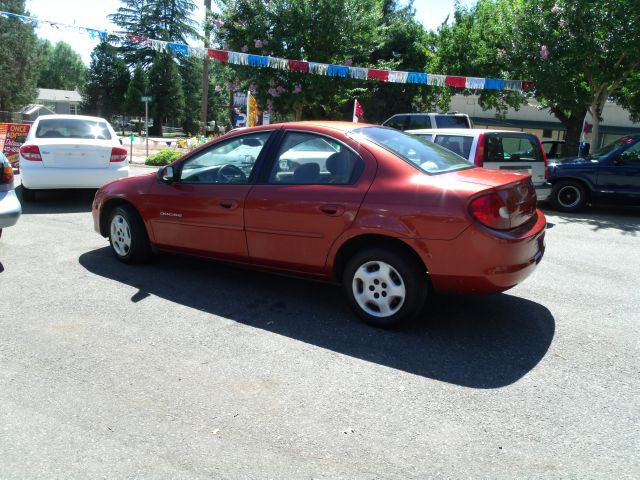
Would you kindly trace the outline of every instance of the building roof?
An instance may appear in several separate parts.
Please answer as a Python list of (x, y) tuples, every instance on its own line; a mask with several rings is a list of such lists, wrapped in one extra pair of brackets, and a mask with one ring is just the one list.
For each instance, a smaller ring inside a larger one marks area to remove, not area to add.
[(66, 90), (46, 89), (42, 88), (38, 90), (38, 95), (37, 100), (40, 101), (65, 102), (82, 102), (82, 98), (80, 94), (75, 90)]

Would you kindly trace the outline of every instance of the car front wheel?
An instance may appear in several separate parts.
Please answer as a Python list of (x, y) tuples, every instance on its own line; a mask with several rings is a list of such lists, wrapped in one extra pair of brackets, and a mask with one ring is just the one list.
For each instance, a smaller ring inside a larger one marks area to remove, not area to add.
[(353, 309), (365, 322), (378, 327), (392, 327), (414, 318), (422, 309), (426, 300), (428, 288), (426, 270), (408, 256), (397, 252), (380, 248), (372, 248), (354, 255), (346, 266), (343, 277), (343, 287), (349, 303)]
[(109, 217), (109, 239), (112, 250), (117, 259), (124, 263), (139, 263), (147, 261), (150, 257), (151, 251), (148, 237), (145, 226), (136, 211), (131, 206), (125, 205), (114, 208)]
[(575, 212), (582, 208), (586, 204), (587, 196), (584, 188), (580, 183), (572, 181), (562, 181), (554, 185), (552, 192), (551, 199), (556, 209), (565, 212)]

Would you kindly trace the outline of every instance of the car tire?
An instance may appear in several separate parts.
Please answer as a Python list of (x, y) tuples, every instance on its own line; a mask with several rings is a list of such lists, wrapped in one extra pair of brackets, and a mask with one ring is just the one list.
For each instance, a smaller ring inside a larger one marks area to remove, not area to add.
[(364, 322), (377, 327), (386, 328), (395, 327), (416, 317), (421, 311), (427, 298), (428, 290), (427, 273), (423, 266), (401, 252), (380, 248), (371, 248), (355, 254), (348, 262), (343, 273), (343, 288), (350, 306)]
[(26, 186), (22, 185), (21, 190), (23, 202), (31, 202), (35, 200), (35, 191), (25, 187)]
[(143, 263), (149, 260), (151, 253), (151, 248), (147, 232), (145, 226), (136, 210), (132, 207), (128, 205), (122, 205), (114, 208), (109, 215), (108, 232), (110, 246), (113, 253), (118, 260), (124, 263), (130, 264), (135, 263)]
[(581, 183), (573, 181), (562, 181), (557, 183), (553, 187), (551, 197), (551, 202), (556, 209), (563, 212), (574, 212), (583, 208), (587, 200), (587, 193), (584, 187)]

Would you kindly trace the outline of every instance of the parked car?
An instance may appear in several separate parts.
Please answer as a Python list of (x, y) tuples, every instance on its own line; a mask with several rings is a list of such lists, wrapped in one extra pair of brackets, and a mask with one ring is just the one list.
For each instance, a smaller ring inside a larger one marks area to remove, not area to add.
[(48, 115), (37, 118), (30, 130), (25, 142), (20, 149), (20, 161), (23, 201), (34, 200), (35, 190), (50, 189), (97, 188), (111, 181), (128, 176), (129, 167), (127, 162), (128, 152), (121, 145), (118, 137), (109, 123), (103, 118), (72, 115)]
[[(95, 231), (109, 239), (112, 252), (119, 261), (129, 263), (146, 261), (154, 250), (202, 256), (323, 279), (340, 281), (351, 307), (365, 321), (378, 326), (392, 326), (419, 313), (430, 291), (442, 293), (493, 293), (510, 289), (531, 274), (544, 253), (545, 217), (536, 207), (535, 192), (529, 175), (478, 168), (448, 150), (416, 136), (380, 126), (341, 122), (298, 122), (249, 128), (228, 134), (189, 153), (156, 173), (112, 182), (97, 191), (92, 208)], [(309, 149), (295, 149), (303, 143), (323, 149), (326, 140), (336, 149), (321, 166), (316, 162), (301, 162), (292, 172), (282, 157), (292, 160), (296, 150), (309, 159)], [(230, 143), (239, 142), (264, 145), (252, 166), (238, 161), (236, 156), (224, 157)]]
[(449, 113), (407, 113), (397, 114), (384, 121), (381, 125), (403, 131), (416, 129), (449, 128), (473, 128), (472, 122), (468, 115), (455, 112)]
[(7, 228), (16, 224), (22, 212), (20, 203), (15, 193), (14, 186), (14, 179), (13, 168), (3, 153), (0, 151), (0, 237), (4, 228)]
[(543, 140), (541, 143), (544, 150), (546, 154), (548, 159), (563, 158), (571, 156), (567, 150), (565, 141), (555, 140)]
[(640, 204), (640, 135), (622, 137), (584, 158), (577, 157), (552, 161), (549, 165), (549, 181), (554, 186), (550, 199), (555, 208), (562, 211), (569, 212), (580, 210), (589, 201), (603, 201), (620, 202), (628, 204)]
[(411, 130), (407, 133), (424, 136), (435, 143), (444, 147), (477, 166), (492, 169), (505, 170), (526, 173), (530, 174), (535, 187), (538, 200), (542, 201), (547, 199), (551, 192), (551, 185), (546, 181), (547, 173), (547, 157), (536, 135), (522, 132), (481, 129), (424, 129), (422, 130)]

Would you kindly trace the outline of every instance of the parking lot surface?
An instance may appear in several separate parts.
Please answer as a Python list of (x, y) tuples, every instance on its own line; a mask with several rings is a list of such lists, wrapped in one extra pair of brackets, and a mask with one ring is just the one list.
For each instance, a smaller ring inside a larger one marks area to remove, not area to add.
[(640, 209), (596, 206), (576, 215), (548, 211), (547, 253), (532, 277), (507, 293), (490, 296), (433, 298), (421, 321), (400, 330), (378, 330), (361, 324), (349, 311), (337, 286), (269, 274), (190, 258), (160, 256), (147, 266), (125, 266), (114, 259), (105, 240), (93, 231), (90, 209), (92, 192), (51, 192), (26, 205), (18, 225), (4, 231), (0, 248), (0, 479), (170, 478), (174, 479), (239, 478), (638, 478), (640, 474), (640, 334)]

